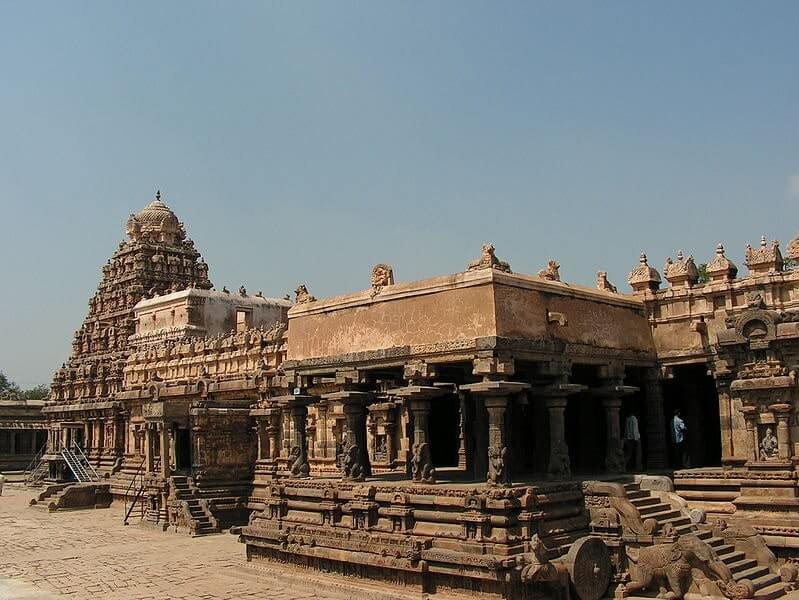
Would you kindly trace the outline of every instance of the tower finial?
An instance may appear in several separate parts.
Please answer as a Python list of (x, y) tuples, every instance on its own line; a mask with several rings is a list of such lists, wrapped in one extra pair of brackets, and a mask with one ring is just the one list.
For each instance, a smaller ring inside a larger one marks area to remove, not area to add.
[(160, 190), (157, 190), (156, 195), (156, 200), (160, 201), (161, 197), (161, 195)]

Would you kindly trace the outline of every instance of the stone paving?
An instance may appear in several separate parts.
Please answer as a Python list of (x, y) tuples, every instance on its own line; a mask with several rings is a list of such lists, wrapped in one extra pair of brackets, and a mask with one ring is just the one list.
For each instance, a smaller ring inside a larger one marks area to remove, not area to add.
[(107, 509), (49, 513), (45, 510), (27, 506), (34, 492), (19, 485), (6, 485), (0, 500), (0, 600), (49, 600), (55, 598), (119, 600), (201, 600), (254, 599), (284, 600), (307, 599), (398, 599), (421, 598), (420, 594), (401, 594), (385, 588), (377, 588), (335, 576), (271, 565), (256, 567), (246, 562), (244, 549), (235, 536), (227, 533), (195, 538), (122, 524), (122, 506), (116, 505)]

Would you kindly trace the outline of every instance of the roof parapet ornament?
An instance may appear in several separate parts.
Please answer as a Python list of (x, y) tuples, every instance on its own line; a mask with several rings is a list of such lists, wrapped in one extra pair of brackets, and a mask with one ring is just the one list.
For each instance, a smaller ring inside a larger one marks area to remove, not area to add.
[(295, 291), (295, 304), (302, 304), (316, 301), (315, 297), (309, 293), (307, 288), (304, 284), (300, 284)]
[(662, 280), (660, 275), (654, 267), (649, 266), (646, 254), (642, 250), (639, 260), (639, 265), (630, 272), (628, 276), (628, 282), (636, 293), (648, 291), (657, 291)]
[(611, 283), (608, 279), (606, 271), (597, 271), (597, 289), (613, 293), (617, 293), (617, 287)]
[(479, 259), (470, 262), (467, 266), (466, 272), (492, 268), (501, 272), (512, 273), (509, 263), (498, 259), (495, 254), (495, 248), (493, 244), (489, 243), (484, 243), (481, 248), (481, 255)]
[(560, 265), (554, 260), (549, 260), (547, 265), (548, 266), (541, 270), (537, 274), (538, 277), (549, 281), (554, 281), (559, 282), (561, 281), (559, 273), (559, 269)]
[(759, 275), (764, 274), (779, 272), (783, 271), (783, 259), (779, 247), (779, 242), (775, 239), (769, 248), (766, 236), (762, 235), (759, 248), (755, 249), (751, 245), (747, 245), (745, 263), (751, 274)]
[(698, 280), (699, 274), (693, 258), (690, 254), (686, 259), (681, 250), (677, 252), (677, 261), (672, 261), (671, 257), (668, 257), (664, 268), (664, 276), (673, 288), (692, 287)]
[(718, 282), (731, 281), (736, 278), (738, 270), (737, 266), (725, 256), (725, 250), (723, 244), (719, 243), (716, 248), (716, 255), (707, 265), (707, 273), (711, 282)]
[(384, 263), (379, 263), (372, 268), (370, 280), (372, 289), (371, 292), (371, 297), (373, 298), (382, 291), (383, 287), (394, 285), (394, 278), (393, 269), (391, 265)]

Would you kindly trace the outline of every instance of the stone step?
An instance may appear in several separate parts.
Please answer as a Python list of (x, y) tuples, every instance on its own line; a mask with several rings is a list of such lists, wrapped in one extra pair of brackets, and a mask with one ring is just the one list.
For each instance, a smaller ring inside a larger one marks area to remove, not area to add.
[(670, 522), (676, 518), (682, 516), (679, 510), (668, 508), (660, 512), (651, 513), (645, 514), (642, 513), (642, 518), (652, 518), (658, 521), (658, 523), (662, 524), (666, 522)]
[(772, 600), (784, 596), (786, 592), (784, 584), (780, 581), (772, 584), (756, 591), (754, 598), (758, 600)]
[(757, 561), (753, 559), (745, 559), (732, 563), (726, 563), (733, 575), (750, 569), (757, 566)]
[(689, 519), (689, 523), (682, 525), (680, 525), (674, 528), (676, 534), (681, 535), (689, 533), (694, 533), (694, 526)]
[(755, 588), (755, 590), (759, 590), (769, 586), (775, 583), (782, 583), (780, 575), (767, 572), (766, 574), (759, 577), (751, 580)]
[(629, 498), (632, 504), (638, 508), (645, 506), (657, 504), (661, 503), (659, 498), (652, 496), (646, 496), (648, 497), (633, 498)]
[(757, 565), (745, 570), (734, 574), (734, 579), (738, 580), (745, 579), (749, 579), (753, 581), (753, 582), (762, 576), (770, 574), (768, 567), (764, 566)]
[(671, 510), (671, 506), (665, 503), (659, 502), (660, 503), (646, 505), (637, 507), (639, 512), (643, 516), (649, 516), (655, 513)]
[(658, 522), (662, 525), (669, 524), (676, 528), (687, 525), (690, 526), (692, 525), (690, 518), (679, 513), (678, 512), (678, 516), (664, 519)]
[(623, 484), (625, 489), (629, 491), (640, 490), (640, 483), (631, 482)]
[(627, 491), (627, 498), (631, 500), (634, 499), (640, 499), (644, 498), (651, 497), (649, 492), (642, 490), (636, 490), (632, 491)]
[(745, 553), (738, 551), (733, 551), (719, 556), (719, 558), (728, 566), (733, 563), (737, 562), (746, 558)]
[[(728, 559), (730, 555), (735, 554), (735, 549), (734, 545), (728, 544), (723, 544), (715, 547), (714, 549), (717, 555), (723, 560), (729, 564)], [(736, 558), (734, 562), (741, 559), (745, 557), (745, 553), (739, 552), (741, 558)]]

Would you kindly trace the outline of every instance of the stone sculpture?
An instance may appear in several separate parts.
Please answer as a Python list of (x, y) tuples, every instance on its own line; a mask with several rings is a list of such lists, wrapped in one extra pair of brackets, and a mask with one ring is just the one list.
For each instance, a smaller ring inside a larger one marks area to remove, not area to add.
[(411, 461), (412, 469), (412, 473), (414, 481), (418, 481), (426, 483), (431, 483), (435, 481), (435, 471), (433, 467), (429, 447), (427, 443), (421, 442), (416, 442), (412, 448), (412, 457)]
[(295, 304), (302, 304), (316, 301), (315, 297), (309, 293), (307, 288), (304, 284), (300, 284), (295, 291)]
[[(659, 597), (670, 599), (681, 599), (695, 581), (691, 571), (697, 569), (719, 585), (723, 591), (733, 580), (730, 570), (718, 557), (710, 546), (693, 534), (681, 535), (676, 542), (657, 544), (635, 550), (627, 547), (627, 555), (631, 561), (630, 568), (631, 580), (625, 587), (625, 594), (632, 594), (650, 588), (654, 583), (661, 587)], [(743, 591), (736, 586), (735, 593), (739, 595)], [(738, 597), (752, 597), (744, 595)]]
[(480, 258), (469, 263), (467, 267), (467, 271), (473, 271), (491, 268), (500, 271), (510, 273), (512, 272), (509, 263), (499, 260), (495, 255), (495, 247), (490, 242), (482, 245)]
[(617, 293), (617, 290), (616, 286), (610, 283), (607, 277), (607, 272), (603, 271), (599, 271), (597, 274), (597, 289), (614, 293)]
[(293, 446), (290, 451), (289, 456), (290, 471), (293, 477), (307, 477), (310, 471), (310, 467), (308, 462), (307, 455), (300, 446)]
[(548, 266), (538, 272), (537, 276), (543, 279), (551, 281), (560, 281), (559, 269), (560, 265), (554, 260), (549, 260), (547, 265)]
[(764, 435), (760, 442), (760, 459), (764, 461), (773, 460), (778, 458), (778, 440), (773, 434), (772, 430), (769, 426), (765, 431)]

